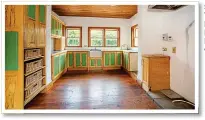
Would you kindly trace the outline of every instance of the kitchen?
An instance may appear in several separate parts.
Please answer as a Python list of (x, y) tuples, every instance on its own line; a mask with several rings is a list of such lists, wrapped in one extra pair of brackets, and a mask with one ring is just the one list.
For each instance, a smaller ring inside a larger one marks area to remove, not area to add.
[[(166, 23), (172, 17), (178, 14), (181, 21), (188, 19), (184, 24), (186, 28), (190, 21), (194, 19), (194, 6), (182, 6), (173, 11), (165, 12), (148, 11), (155, 8), (144, 5), (51, 5), (30, 5), (28, 6), (8, 6), (6, 10), (7, 15), (6, 20), (6, 31), (14, 30), (21, 25), (25, 25), (25, 29), (20, 28), (20, 37), (24, 36), (23, 31), (29, 32), (25, 36), (26, 39), (19, 42), (18, 46), (10, 46), (9, 41), (11, 34), (17, 33), (6, 33), (6, 44), (9, 50), (11, 47), (18, 49), (16, 54), (9, 56), (10, 49), (6, 54), (9, 60), (16, 56), (19, 62), (15, 64), (11, 61), (7, 61), (6, 73), (6, 77), (12, 76), (9, 78), (19, 80), (22, 82), (16, 82), (8, 81), (9, 87), (7, 108), (30, 109), (125, 109), (154, 109), (161, 108), (158, 102), (154, 100), (153, 96), (149, 95), (149, 91), (156, 91), (166, 89), (171, 89), (185, 98), (194, 103), (194, 89), (185, 90), (180, 90), (177, 85), (178, 83), (173, 80), (180, 76), (175, 73), (177, 65), (182, 65), (177, 61), (172, 61), (178, 59), (177, 55), (180, 48), (186, 44), (177, 44), (174, 39), (185, 39), (174, 37), (175, 33)], [(14, 73), (9, 73), (9, 70), (16, 70), (17, 77), (12, 78)], [(189, 70), (194, 70), (193, 62), (190, 56), (189, 61), (192, 66)], [(16, 16), (16, 14), (21, 14), (14, 21), (10, 16)], [(12, 12), (16, 10), (21, 10), (23, 14)], [(15, 96), (14, 91), (18, 89), (20, 92)], [(194, 81), (193, 76), (189, 77), (190, 82)], [(192, 83), (185, 86), (194, 88)], [(195, 45), (189, 45), (189, 51)], [(18, 105), (11, 101), (19, 101)], [(195, 75), (190, 71), (189, 75)], [(25, 87), (25, 95), (22, 91)], [(172, 35), (165, 34), (167, 31)], [(195, 40), (189, 39), (192, 43)], [(165, 18), (159, 17), (161, 14)], [(23, 20), (27, 22), (17, 22)], [(135, 98), (139, 102), (136, 104)], [(194, 54), (189, 52), (192, 57)], [(179, 25), (183, 23), (179, 22)]]

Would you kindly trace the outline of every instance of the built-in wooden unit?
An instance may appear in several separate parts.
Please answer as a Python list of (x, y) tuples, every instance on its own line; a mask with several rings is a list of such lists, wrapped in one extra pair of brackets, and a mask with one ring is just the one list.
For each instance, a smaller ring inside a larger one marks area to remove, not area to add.
[(143, 80), (142, 87), (147, 91), (153, 91), (165, 89), (169, 89), (170, 87), (170, 58), (169, 56), (159, 55), (143, 55), (142, 58), (143, 76)]
[(62, 21), (54, 15), (52, 13), (51, 24), (51, 37), (54, 38), (61, 38), (61, 36), (65, 36), (65, 32), (64, 34), (65, 30), (65, 25), (63, 21)]
[(111, 18), (124, 18), (128, 19), (130, 18), (137, 13), (137, 5), (52, 5), (52, 10), (60, 16), (73, 16), (90, 17), (94, 17)]
[(89, 57), (89, 70), (96, 69), (102, 69), (102, 57)]
[(123, 51), (123, 65), (122, 63), (123, 68), (127, 71), (138, 71), (138, 53), (137, 52)]
[(6, 15), (5, 19), (6, 23), (5, 40), (5, 71), (6, 69), (5, 80), (5, 109), (24, 109), (24, 105), (26, 105), (30, 101), (40, 92), (44, 89), (46, 83), (45, 76), (46, 71), (45, 67), (46, 57), (46, 52), (45, 48), (46, 44), (46, 6), (42, 5), (5, 5), (5, 15)]
[(103, 51), (103, 68), (104, 70), (109, 69), (121, 69), (122, 63), (122, 52), (120, 51)]
[(52, 71), (51, 69), (52, 75), (51, 73), (52, 77), (53, 82), (54, 81), (61, 77), (66, 71), (68, 69), (66, 68), (67, 64), (66, 62), (67, 56), (67, 52), (65, 51), (61, 52), (60, 52), (52, 55), (51, 58), (51, 67)]

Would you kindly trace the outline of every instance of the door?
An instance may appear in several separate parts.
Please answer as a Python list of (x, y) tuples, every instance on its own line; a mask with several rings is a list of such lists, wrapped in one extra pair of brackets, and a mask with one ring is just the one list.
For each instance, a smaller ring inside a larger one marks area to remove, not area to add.
[(26, 37), (24, 41), (25, 41), (24, 46), (26, 48), (35, 48), (36, 46), (36, 26), (35, 21), (29, 18), (28, 18), (26, 22), (26, 24), (25, 37)]
[(110, 64), (111, 66), (115, 66), (116, 62), (115, 64), (115, 52), (111, 52), (113, 53), (110, 53)]
[(72, 68), (74, 64), (74, 60), (73, 53), (72, 52), (68, 52), (67, 55), (67, 60), (66, 58), (67, 62), (67, 66), (68, 68)]
[(143, 77), (143, 83), (145, 83), (148, 87), (149, 73), (149, 60), (147, 58), (143, 58), (142, 61)]
[(40, 24), (39, 27), (39, 37), (38, 35), (39, 39), (38, 37), (38, 42), (37, 46), (40, 47), (44, 47), (46, 42), (46, 26), (44, 24)]
[(110, 53), (106, 52), (104, 54), (104, 66), (108, 67), (110, 64)]
[(87, 53), (81, 53), (81, 65), (82, 67), (86, 67), (87, 65)]
[(122, 53), (121, 52), (117, 52), (116, 55), (116, 64), (117, 66), (121, 66), (122, 64)]
[(46, 18), (46, 13), (45, 6), (43, 5), (39, 5), (39, 20), (41, 24), (45, 24)]
[(36, 13), (35, 15), (36, 11), (36, 5), (28, 5), (27, 8), (27, 16), (31, 19), (35, 20), (35, 19), (36, 15), (35, 17)]
[(59, 73), (59, 55), (57, 55), (53, 57), (54, 59), (53, 65), (54, 63), (53, 67), (54, 65), (53, 69), (54, 77), (56, 77)]
[(65, 68), (65, 57), (66, 53), (65, 55), (64, 53), (60, 55), (60, 72), (62, 72)]
[(75, 55), (75, 65), (76, 67), (80, 67), (81, 66), (80, 53), (81, 52), (76, 52)]
[(96, 60), (94, 59), (90, 59), (90, 67), (95, 67), (96, 65)]
[(101, 67), (102, 65), (102, 59), (96, 59), (96, 65), (97, 67)]

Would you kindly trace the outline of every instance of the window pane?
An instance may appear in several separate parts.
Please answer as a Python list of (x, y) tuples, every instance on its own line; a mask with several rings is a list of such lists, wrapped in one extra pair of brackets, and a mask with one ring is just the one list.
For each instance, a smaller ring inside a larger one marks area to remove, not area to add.
[(91, 38), (103, 38), (103, 30), (91, 30)]
[(113, 30), (106, 30), (105, 34), (106, 38), (116, 39), (117, 37), (117, 32), (119, 31)]
[(91, 46), (103, 46), (103, 30), (99, 29), (99, 30), (94, 29), (96, 30), (91, 30), (91, 34), (90, 32), (91, 36)]
[(117, 39), (112, 39), (106, 38), (106, 46), (117, 46)]
[(135, 46), (138, 46), (138, 38), (135, 38), (135, 44), (134, 42)]
[(138, 29), (136, 27), (135, 32), (135, 37), (138, 37)]
[(80, 30), (78, 29), (67, 29), (67, 34), (68, 36), (66, 37), (73, 38), (79, 38), (80, 36)]
[(80, 46), (80, 38), (67, 38), (67, 45), (70, 46)]
[(91, 38), (91, 46), (103, 46), (103, 40), (98, 38)]

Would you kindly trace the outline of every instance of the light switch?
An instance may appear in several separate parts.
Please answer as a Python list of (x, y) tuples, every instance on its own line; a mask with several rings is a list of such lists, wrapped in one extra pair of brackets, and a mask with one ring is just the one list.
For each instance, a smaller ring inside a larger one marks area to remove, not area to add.
[(176, 47), (172, 47), (172, 53), (176, 53)]

